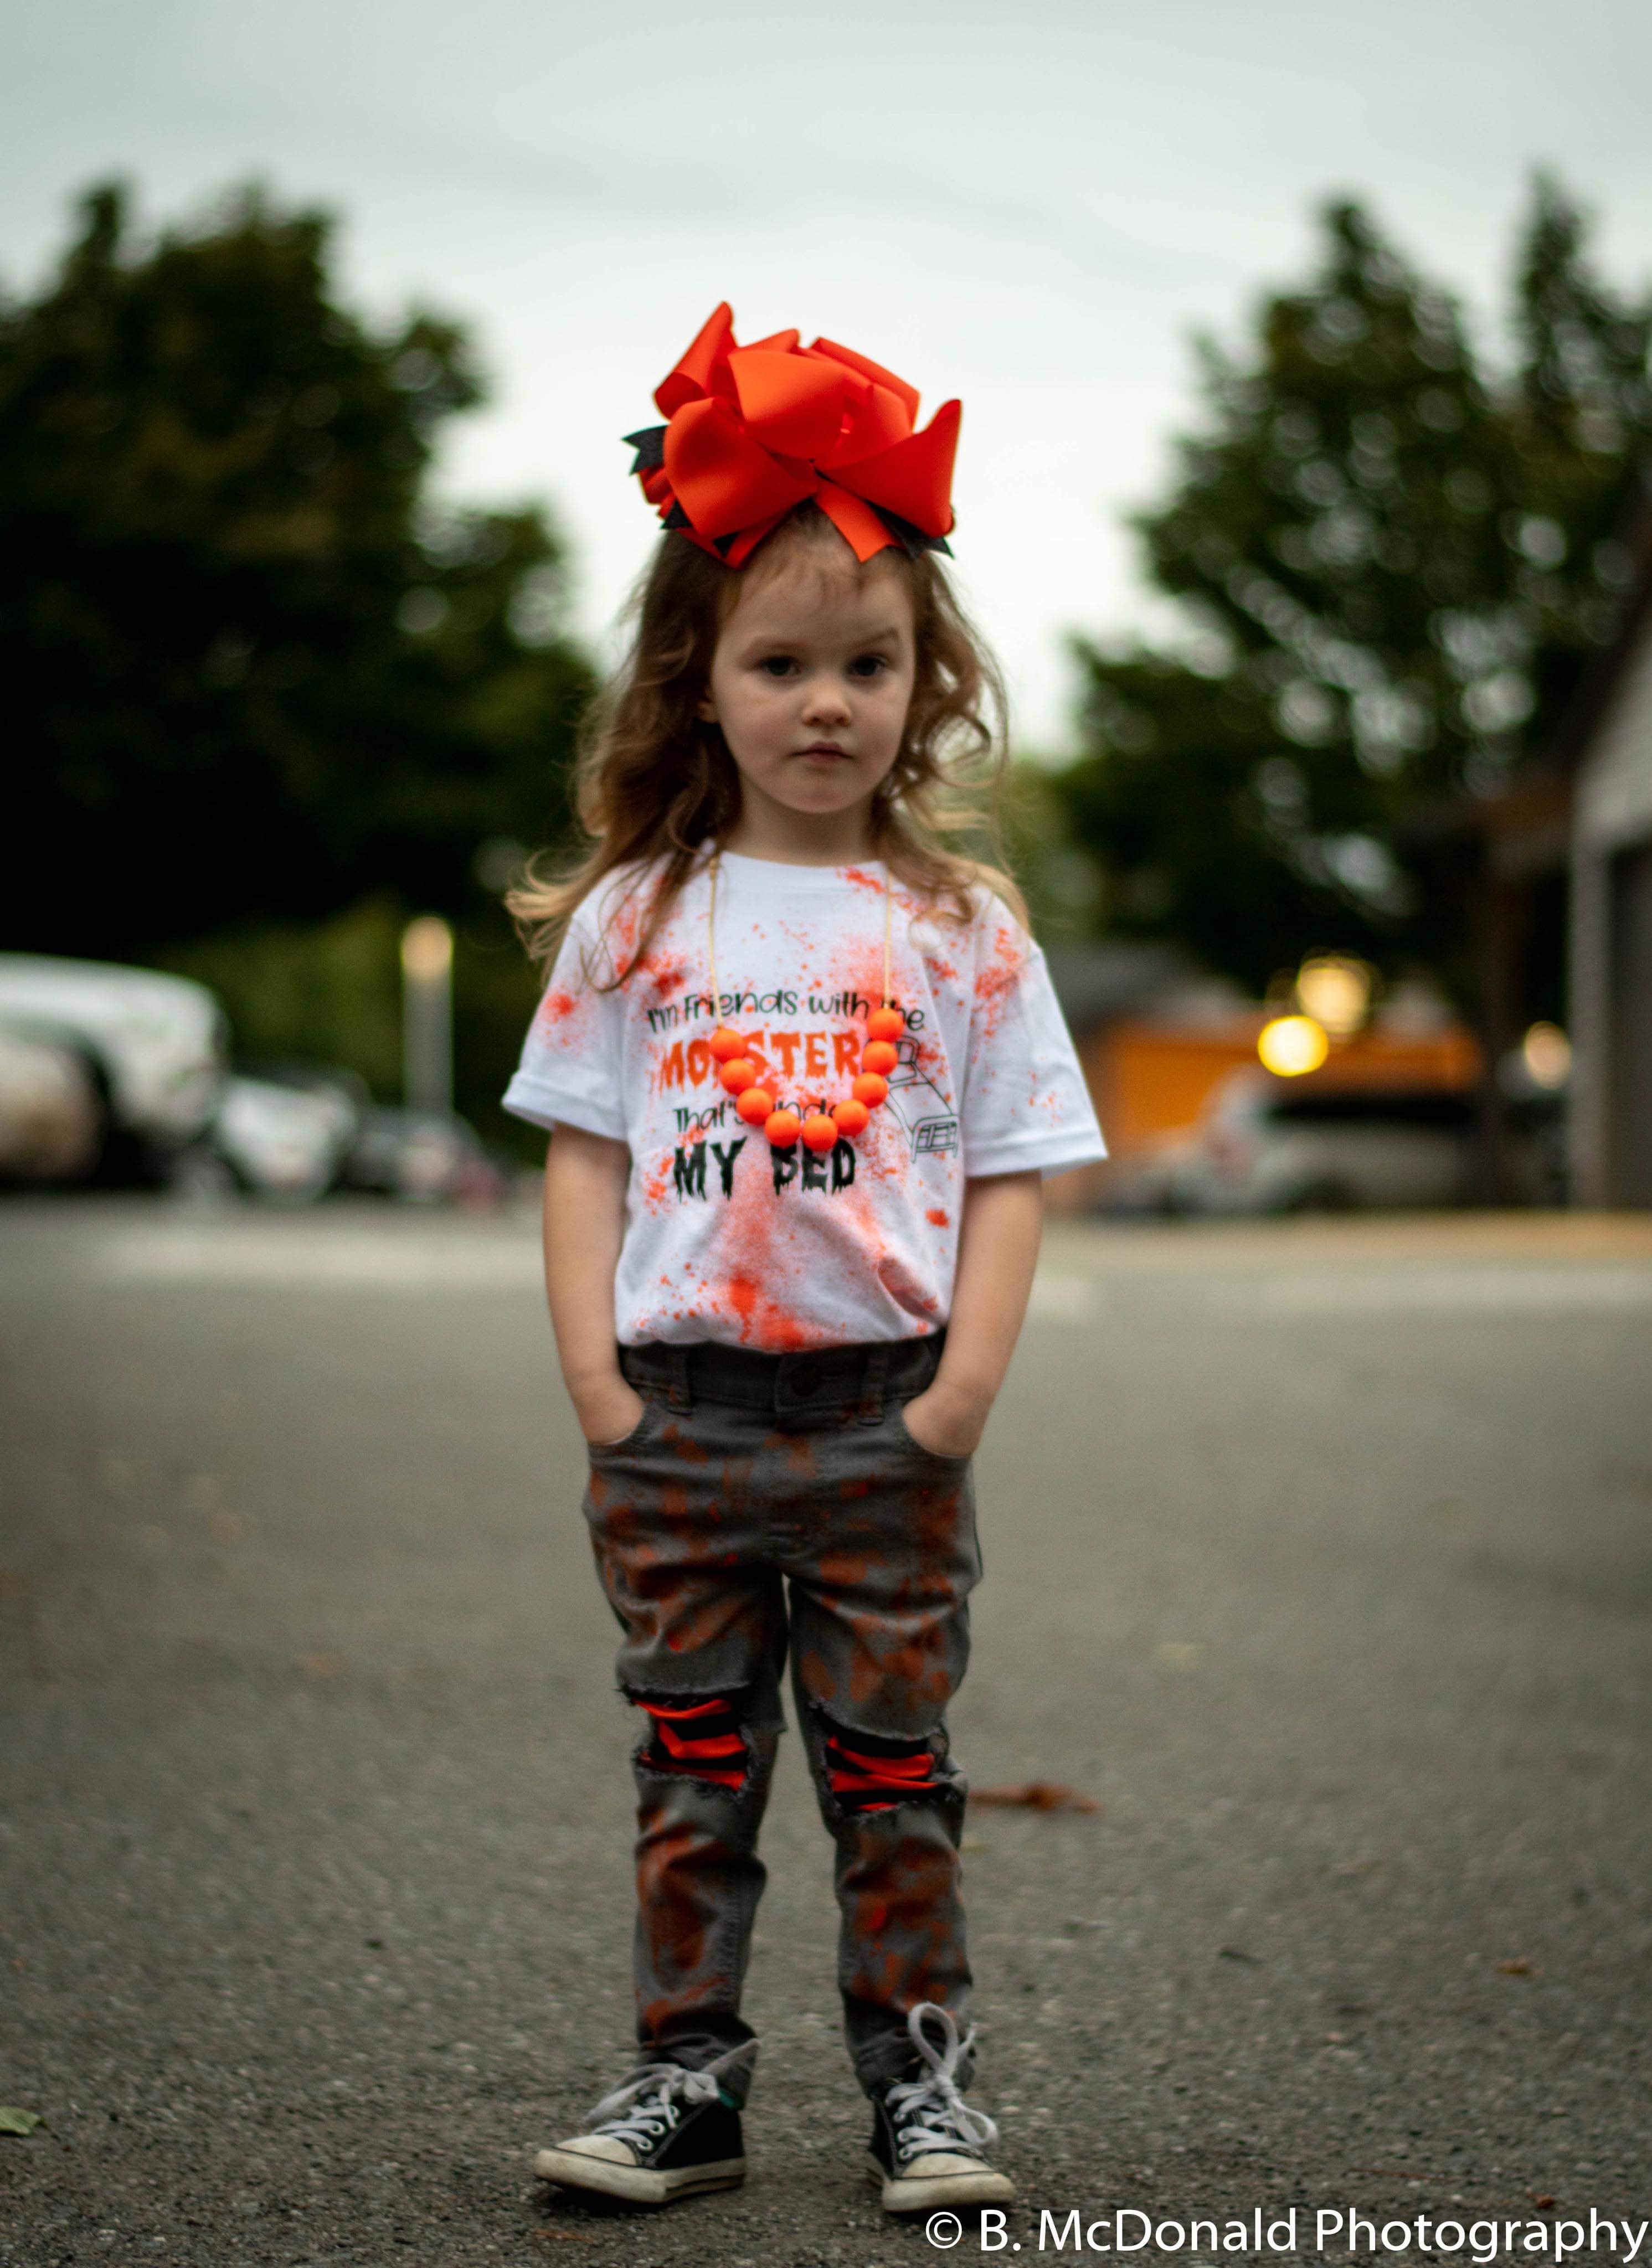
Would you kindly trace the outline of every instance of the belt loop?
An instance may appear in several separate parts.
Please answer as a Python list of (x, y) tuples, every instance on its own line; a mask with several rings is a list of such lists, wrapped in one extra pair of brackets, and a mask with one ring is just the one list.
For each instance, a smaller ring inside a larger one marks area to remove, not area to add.
[(858, 1421), (864, 1425), (874, 1426), (881, 1422), (884, 1410), (886, 1383), (889, 1361), (889, 1344), (881, 1342), (872, 1346), (867, 1356)]
[(667, 1348), (667, 1402), (673, 1410), (685, 1413), (691, 1411), (693, 1404), (690, 1369), (690, 1350), (686, 1345), (672, 1344)]

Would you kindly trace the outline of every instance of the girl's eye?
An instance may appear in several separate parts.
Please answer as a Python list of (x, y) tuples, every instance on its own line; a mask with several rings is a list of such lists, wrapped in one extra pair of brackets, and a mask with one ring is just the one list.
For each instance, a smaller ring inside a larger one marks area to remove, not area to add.
[(762, 671), (775, 678), (782, 678), (790, 674), (794, 666), (791, 658), (784, 655), (772, 655), (764, 658), (759, 665)]
[(885, 671), (889, 666), (886, 658), (876, 654), (867, 654), (856, 658), (850, 666), (852, 674), (869, 679)]

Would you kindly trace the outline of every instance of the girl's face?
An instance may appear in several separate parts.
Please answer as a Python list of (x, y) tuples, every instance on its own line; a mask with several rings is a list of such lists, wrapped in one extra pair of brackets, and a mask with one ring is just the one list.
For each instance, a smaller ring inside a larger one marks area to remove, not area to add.
[(899, 753), (914, 685), (915, 644), (912, 600), (906, 579), (881, 554), (858, 573), (836, 536), (830, 544), (809, 545), (744, 585), (718, 639), (700, 716), (719, 725), (741, 777), (746, 806), (770, 803), (794, 814), (836, 816), (868, 802)]

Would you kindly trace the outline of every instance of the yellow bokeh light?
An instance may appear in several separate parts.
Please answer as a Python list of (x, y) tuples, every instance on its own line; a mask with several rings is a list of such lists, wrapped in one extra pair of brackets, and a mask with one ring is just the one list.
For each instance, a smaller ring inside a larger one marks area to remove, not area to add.
[(401, 955), (404, 975), (412, 981), (427, 983), (446, 977), (451, 969), (454, 950), (453, 932), (447, 923), (438, 916), (421, 916), (408, 923), (401, 940)]
[(1304, 1015), (1290, 1015), (1272, 1020), (1263, 1029), (1257, 1038), (1257, 1054), (1264, 1066), (1272, 1073), (1287, 1078), (1301, 1075), (1317, 1070), (1328, 1057), (1330, 1043), (1325, 1030), (1313, 1018)]
[(1372, 987), (1371, 970), (1361, 961), (1347, 955), (1324, 954), (1309, 957), (1302, 962), (1295, 984), (1296, 1003), (1305, 1013), (1335, 1038), (1346, 1039), (1361, 1027), (1369, 1007)]
[(1571, 1069), (1572, 1046), (1565, 1032), (1549, 1021), (1534, 1023), (1524, 1035), (1521, 1052), (1527, 1072), (1536, 1085), (1551, 1092), (1566, 1086)]

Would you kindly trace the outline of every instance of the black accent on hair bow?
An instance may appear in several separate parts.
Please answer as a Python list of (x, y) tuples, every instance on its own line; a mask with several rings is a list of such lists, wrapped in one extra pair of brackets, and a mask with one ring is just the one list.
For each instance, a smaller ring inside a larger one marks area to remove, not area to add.
[(626, 445), (634, 448), (636, 454), (630, 472), (633, 475), (661, 468), (664, 463), (664, 442), (667, 428), (663, 425), (642, 430), (623, 437)]
[(939, 552), (949, 557), (954, 556), (945, 538), (930, 536), (914, 524), (884, 507), (874, 505), (879, 519), (894, 536), (910, 558), (918, 559), (926, 551)]

